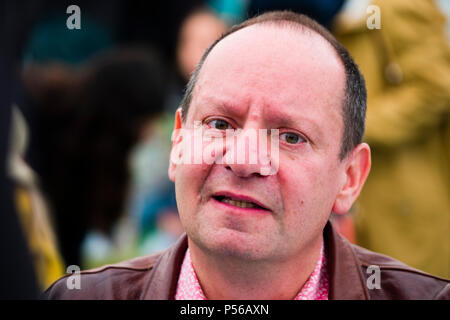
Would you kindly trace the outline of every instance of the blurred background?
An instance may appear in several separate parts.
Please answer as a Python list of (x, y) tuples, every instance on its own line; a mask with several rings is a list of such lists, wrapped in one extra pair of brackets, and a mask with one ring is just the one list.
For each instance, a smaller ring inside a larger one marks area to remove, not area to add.
[[(450, 1), (416, 0), (203, 0), (130, 1), (118, 0), (78, 1), (36, 0), (20, 2), (0, 0), (1, 45), (0, 72), (1, 165), (7, 169), (1, 173), (1, 284), (0, 298), (33, 298), (64, 274), (68, 265), (78, 265), (85, 269), (159, 251), (168, 247), (183, 233), (176, 206), (173, 183), (168, 179), (167, 172), (174, 114), (182, 98), (184, 87), (204, 50), (229, 27), (259, 13), (273, 10), (288, 9), (310, 16), (329, 29), (349, 50), (364, 74), (368, 90), (368, 108), (365, 139), (372, 147), (372, 171), (359, 199), (348, 214), (331, 218), (339, 231), (352, 242), (376, 251), (387, 254), (415, 267), (439, 276), (450, 278), (450, 53)], [(11, 272), (25, 274), (20, 281), (10, 277)]]

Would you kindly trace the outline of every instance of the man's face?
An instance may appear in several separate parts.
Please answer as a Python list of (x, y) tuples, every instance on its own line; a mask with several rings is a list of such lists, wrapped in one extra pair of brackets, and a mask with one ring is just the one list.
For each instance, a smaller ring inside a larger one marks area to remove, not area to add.
[[(330, 45), (317, 34), (272, 26), (256, 25), (240, 30), (221, 41), (212, 51), (204, 63), (183, 128), (194, 129), (194, 121), (200, 121), (204, 130), (219, 131), (225, 129), (280, 129), (278, 170), (275, 174), (264, 176), (260, 174), (258, 166), (247, 164), (171, 164), (169, 171), (170, 178), (175, 182), (177, 203), (182, 222), (191, 242), (203, 250), (251, 260), (262, 260), (285, 259), (317, 244), (345, 180), (345, 164), (339, 160), (343, 128), (342, 111), (345, 83), (344, 68)], [(242, 208), (229, 199), (257, 202), (266, 209)]]

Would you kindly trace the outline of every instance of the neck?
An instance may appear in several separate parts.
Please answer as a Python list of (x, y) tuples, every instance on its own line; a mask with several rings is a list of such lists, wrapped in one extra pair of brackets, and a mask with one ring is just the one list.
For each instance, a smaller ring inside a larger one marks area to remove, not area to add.
[(189, 246), (193, 265), (205, 296), (211, 300), (293, 300), (310, 276), (319, 258), (322, 241), (321, 237), (293, 258), (277, 262), (271, 261), (245, 261), (228, 256), (219, 256), (201, 249), (189, 239)]

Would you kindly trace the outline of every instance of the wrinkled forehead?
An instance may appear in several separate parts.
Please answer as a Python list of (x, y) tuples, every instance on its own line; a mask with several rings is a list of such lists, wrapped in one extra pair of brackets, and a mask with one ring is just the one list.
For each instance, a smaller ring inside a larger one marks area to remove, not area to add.
[(345, 70), (334, 48), (320, 35), (305, 27), (297, 26), (267, 24), (260, 24), (247, 27), (229, 35), (217, 44), (207, 57), (201, 70), (194, 90), (193, 99), (201, 99), (203, 94), (208, 95), (222, 96), (226, 99), (243, 95), (262, 95), (281, 104), (291, 104), (295, 101), (307, 103), (311, 101), (322, 104), (329, 104), (333, 101), (342, 106), (345, 87)]

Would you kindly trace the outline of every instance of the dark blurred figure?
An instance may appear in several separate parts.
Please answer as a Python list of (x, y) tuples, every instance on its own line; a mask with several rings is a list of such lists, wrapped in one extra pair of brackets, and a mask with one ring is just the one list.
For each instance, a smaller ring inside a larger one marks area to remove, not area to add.
[[(129, 180), (128, 157), (132, 147), (151, 132), (151, 122), (163, 108), (166, 83), (164, 70), (157, 55), (148, 50), (134, 49), (123, 49), (106, 53), (93, 60), (84, 71), (72, 76), (73, 81), (60, 82), (56, 81), (62, 87), (44, 92), (40, 98), (41, 107), (52, 101), (58, 101), (60, 110), (65, 110), (63, 117), (69, 119), (67, 129), (60, 128), (61, 137), (55, 145), (55, 151), (47, 156), (52, 166), (45, 180), (45, 190), (53, 210), (62, 255), (66, 263), (80, 265), (80, 246), (88, 230), (93, 229), (99, 230), (108, 235), (113, 225), (123, 212)], [(46, 93), (60, 99), (48, 99)]]
[(191, 74), (206, 49), (223, 33), (227, 30), (227, 26), (225, 22), (220, 19), (213, 11), (206, 8), (202, 8), (195, 11), (184, 20), (180, 28), (178, 36), (177, 55), (178, 70), (186, 83), (189, 79)]
[[(163, 61), (167, 68), (170, 79), (169, 97), (165, 106), (167, 111), (172, 115), (181, 100), (182, 94), (186, 81), (183, 74), (183, 70), (179, 65), (177, 59), (180, 45), (180, 32), (185, 22), (189, 17), (205, 7), (206, 0), (172, 0), (158, 1), (136, 0), (130, 1), (124, 0), (120, 0), (120, 13), (116, 24), (117, 28), (115, 38), (116, 42), (122, 45), (148, 45), (159, 50), (161, 54)], [(191, 41), (197, 44), (198, 38), (196, 33)]]
[[(85, 63), (99, 52), (119, 46), (150, 46), (161, 52), (161, 61), (172, 76), (174, 101), (181, 95), (181, 88), (184, 83), (178, 75), (175, 59), (175, 49), (177, 45), (178, 31), (183, 20), (194, 10), (203, 4), (205, 0), (193, 0), (189, 1), (173, 0), (153, 2), (149, 1), (101, 0), (95, 1), (81, 0), (74, 3), (80, 8), (81, 18), (81, 30), (69, 30), (66, 25), (66, 20), (71, 15), (66, 13), (66, 9), (74, 2), (66, 0), (42, 0), (35, 2), (33, 10), (39, 12), (39, 21), (30, 31), (30, 35), (24, 49), (23, 58), (26, 71), (32, 66), (36, 80), (31, 89), (39, 94), (43, 90), (54, 90), (49, 103), (45, 103), (45, 110), (35, 106), (32, 100), (27, 104), (33, 118), (29, 124), (35, 138), (31, 140), (27, 158), (33, 168), (40, 174), (45, 176), (51, 167), (47, 160), (47, 153), (56, 145), (54, 133), (67, 126), (65, 110), (57, 107), (59, 96), (64, 90), (65, 83), (74, 80), (72, 74), (77, 72), (77, 68)], [(177, 100), (171, 110), (177, 108)], [(26, 7), (32, 7), (29, 3)], [(50, 88), (46, 89), (50, 83)]]
[[(158, 95), (166, 94), (165, 104), (161, 104), (171, 115), (179, 103), (185, 82), (177, 57), (181, 47), (185, 58), (203, 51), (212, 39), (206, 38), (204, 33), (212, 28), (190, 28), (188, 33), (180, 31), (181, 26), (192, 25), (191, 21), (210, 21), (222, 23), (217, 19), (209, 19), (207, 14), (197, 14), (204, 8), (205, 0), (182, 1), (176, 0), (161, 2), (136, 1), (130, 2), (120, 0), (91, 2), (83, 0), (76, 3), (81, 9), (81, 30), (68, 30), (64, 21), (69, 16), (65, 10), (71, 3), (67, 1), (46, 0), (41, 2), (43, 14), (38, 24), (34, 27), (24, 52), (25, 76), (29, 97), (26, 104), (33, 115), (33, 121), (28, 121), (33, 136), (26, 156), (28, 161), (41, 178), (44, 193), (48, 198), (52, 211), (59, 211), (58, 207), (66, 207), (60, 202), (70, 202), (71, 195), (64, 195), (66, 188), (58, 188), (59, 184), (66, 183), (64, 174), (57, 173), (60, 167), (65, 165), (60, 162), (63, 156), (69, 164), (75, 156), (69, 151), (72, 147), (85, 152), (89, 147), (91, 154), (111, 151), (112, 147), (107, 144), (113, 144), (118, 152), (130, 151), (122, 143), (100, 142), (101, 150), (94, 152), (95, 146), (71, 140), (79, 136), (79, 131), (88, 136), (89, 131), (74, 112), (78, 107), (86, 104), (84, 96), (80, 92), (86, 90), (85, 79), (91, 77), (83, 74), (82, 66), (100, 51), (118, 46), (150, 46), (162, 54), (159, 61), (164, 69), (164, 78), (170, 83), (169, 90)], [(166, 186), (171, 184), (165, 173), (166, 169), (152, 174), (148, 179), (159, 181), (162, 172), (167, 183), (155, 183), (157, 188), (139, 198), (155, 198), (155, 193), (165, 199), (171, 198), (174, 192)], [(72, 244), (78, 248), (68, 248), (66, 243), (59, 244), (67, 264), (81, 264), (80, 254), (66, 253), (78, 251), (80, 233)], [(56, 217), (58, 234), (60, 242), (72, 239), (74, 235), (65, 235), (64, 230), (70, 226), (61, 226), (60, 218)], [(106, 184), (111, 189), (120, 184), (125, 175), (122, 170), (114, 168), (116, 183)], [(99, 229), (106, 234), (105, 218), (91, 218), (100, 221), (92, 222), (95, 229)], [(102, 166), (105, 170), (92, 169), (90, 173), (98, 176), (94, 179), (104, 181), (99, 177), (107, 174), (102, 171), (112, 170)], [(91, 207), (89, 211), (122, 211), (118, 208), (110, 209)], [(128, 186), (122, 186), (122, 190), (103, 192), (107, 194), (122, 194), (123, 189), (128, 192)], [(111, 166), (124, 167), (119, 162), (125, 160), (115, 159)], [(214, 31), (214, 38), (226, 28), (221, 24), (218, 32)], [(164, 154), (165, 150), (153, 148), (152, 153)], [(129, 135), (129, 128), (122, 128), (118, 136), (124, 132)], [(95, 182), (86, 179), (83, 185), (88, 186)], [(125, 121), (134, 115), (130, 114), (120, 118)], [(91, 155), (96, 162), (102, 163), (98, 156)], [(159, 127), (165, 127), (166, 122), (159, 120)], [(157, 167), (166, 166), (167, 161), (162, 161)], [(133, 193), (131, 199), (131, 207), (141, 207), (133, 204)], [(159, 90), (148, 91), (148, 97)], [(85, 172), (80, 163), (76, 169)], [(167, 146), (170, 147), (170, 132), (167, 141)], [(87, 217), (93, 216), (92, 213), (82, 213)], [(151, 204), (145, 208), (151, 207), (152, 212), (156, 210)], [(115, 207), (115, 201), (110, 201), (111, 207)], [(137, 212), (138, 217), (146, 214), (142, 212)], [(141, 230), (146, 230), (148, 226), (142, 226)], [(95, 127), (100, 131), (107, 128)], [(103, 204), (109, 201), (98, 200)], [(168, 122), (172, 127), (172, 119)], [(75, 226), (81, 222), (73, 222)], [(120, 126), (114, 125), (119, 131)], [(89, 114), (85, 117), (95, 117)], [(61, 151), (61, 147), (68, 149)], [(120, 202), (119, 197), (114, 197)]]
[(205, 4), (206, 0), (191, 0), (187, 1), (183, 0), (151, 1), (142, 0), (128, 1), (121, 0), (121, 12), (118, 35), (118, 42), (125, 44), (147, 44), (158, 48), (163, 56), (168, 61), (174, 61), (179, 30), (185, 18)]
[(29, 299), (37, 297), (39, 291), (29, 251), (13, 203), (13, 182), (7, 177), (6, 168), (7, 156), (9, 152), (9, 137), (12, 105), (17, 99), (16, 93), (19, 86), (18, 75), (18, 59), (27, 35), (28, 28), (33, 22), (33, 17), (24, 9), (24, 5), (20, 2), (6, 1), (0, 0), (0, 38), (1, 42), (0, 49), (0, 166), (0, 221), (0, 254), (1, 258), (0, 271), (0, 299)]
[(65, 271), (64, 265), (60, 256), (56, 239), (53, 231), (51, 217), (45, 200), (40, 190), (40, 179), (25, 161), (24, 156), (30, 136), (28, 126), (24, 116), (15, 103), (12, 110), (12, 120), (10, 124), (10, 128), (9, 137), (10, 143), (8, 155), (8, 175), (13, 182), (13, 195), (15, 207), (19, 218), (20, 224), (22, 228), (29, 247), (40, 288), (44, 290), (52, 283), (63, 275)]

